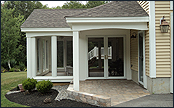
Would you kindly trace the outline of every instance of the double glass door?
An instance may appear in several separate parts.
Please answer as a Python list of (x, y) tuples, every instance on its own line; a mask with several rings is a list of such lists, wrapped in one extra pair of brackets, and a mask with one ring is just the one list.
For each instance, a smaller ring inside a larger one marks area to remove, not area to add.
[(105, 36), (101, 37), (88, 37), (88, 77), (91, 78), (111, 78), (124, 77), (124, 37), (116, 37)]

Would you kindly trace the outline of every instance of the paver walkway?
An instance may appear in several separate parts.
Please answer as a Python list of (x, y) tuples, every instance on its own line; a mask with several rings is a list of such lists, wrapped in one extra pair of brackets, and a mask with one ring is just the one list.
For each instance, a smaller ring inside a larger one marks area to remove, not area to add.
[(80, 91), (89, 93), (93, 94), (102, 95), (104, 96), (111, 97), (111, 106), (113, 106), (130, 100), (145, 96), (150, 94), (147, 90), (139, 86), (139, 85), (132, 81), (128, 80), (88, 80), (84, 81), (80, 81)]

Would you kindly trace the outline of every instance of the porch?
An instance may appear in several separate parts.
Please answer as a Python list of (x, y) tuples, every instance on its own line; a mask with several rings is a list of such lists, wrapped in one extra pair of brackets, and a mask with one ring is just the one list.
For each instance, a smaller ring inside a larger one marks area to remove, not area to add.
[[(92, 104), (97, 105), (101, 104), (101, 106), (106, 106), (110, 105), (112, 106), (128, 101), (142, 97), (150, 94), (147, 90), (139, 86), (139, 85), (132, 81), (124, 80), (88, 80), (84, 81), (80, 81), (79, 86), (80, 84), (79, 92), (77, 91), (72, 91), (77, 93), (72, 93), (71, 95), (80, 93), (79, 94), (78, 96), (74, 96), (75, 99), (79, 101), (86, 102)], [(107, 100), (110, 98), (111, 99), (110, 104), (108, 102), (110, 101), (106, 101), (106, 102), (102, 100)], [(91, 96), (91, 98), (87, 97), (89, 96), (84, 96), (82, 95), (87, 95)], [(88, 99), (92, 99), (90, 100)], [(96, 99), (96, 103), (95, 101)], [(101, 102), (103, 101), (103, 103)], [(109, 105), (106, 105), (107, 104)]]

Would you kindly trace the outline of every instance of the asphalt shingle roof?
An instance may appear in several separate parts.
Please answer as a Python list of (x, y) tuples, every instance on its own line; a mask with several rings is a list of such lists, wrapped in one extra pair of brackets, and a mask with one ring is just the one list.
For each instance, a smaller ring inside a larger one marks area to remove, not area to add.
[(26, 20), (21, 26), (21, 28), (69, 28), (69, 26), (66, 22), (65, 15), (72, 15), (78, 12), (81, 12), (85, 9), (35, 9), (29, 16)]
[(65, 17), (141, 17), (148, 16), (148, 15), (144, 10), (137, 2), (138, 1), (113, 1), (111, 2), (110, 2), (106, 4), (102, 5), (89, 9), (88, 9), (81, 13), (78, 13), (74, 15), (69, 15)]
[(35, 9), (26, 20), (22, 25), (21, 28), (69, 28), (69, 26), (66, 22), (65, 16), (66, 17), (141, 17), (148, 16), (148, 15), (139, 4), (135, 1), (112, 1), (112, 2), (89, 9)]

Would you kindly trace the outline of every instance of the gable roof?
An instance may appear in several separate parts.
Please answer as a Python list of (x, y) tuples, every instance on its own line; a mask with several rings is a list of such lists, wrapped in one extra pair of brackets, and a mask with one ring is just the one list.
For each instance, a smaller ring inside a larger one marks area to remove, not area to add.
[(21, 28), (69, 28), (69, 26), (66, 22), (66, 19), (63, 17), (66, 15), (73, 15), (78, 12), (78, 13), (83, 11), (85, 9), (35, 9), (29, 16), (26, 20), (21, 26)]
[(148, 16), (148, 15), (140, 5), (135, 1), (112, 1), (112, 2), (89, 9), (35, 9), (21, 26), (21, 28), (70, 28), (66, 21), (65, 17), (76, 17), (76, 18), (80, 17), (84, 18), (82, 17), (143, 17)]
[(148, 16), (148, 15), (144, 10), (137, 2), (138, 1), (113, 1), (111, 2), (110, 2), (106, 4), (102, 5), (89, 9), (85, 10), (84, 12), (78, 13), (74, 15), (69, 15), (65, 17), (141, 17)]

